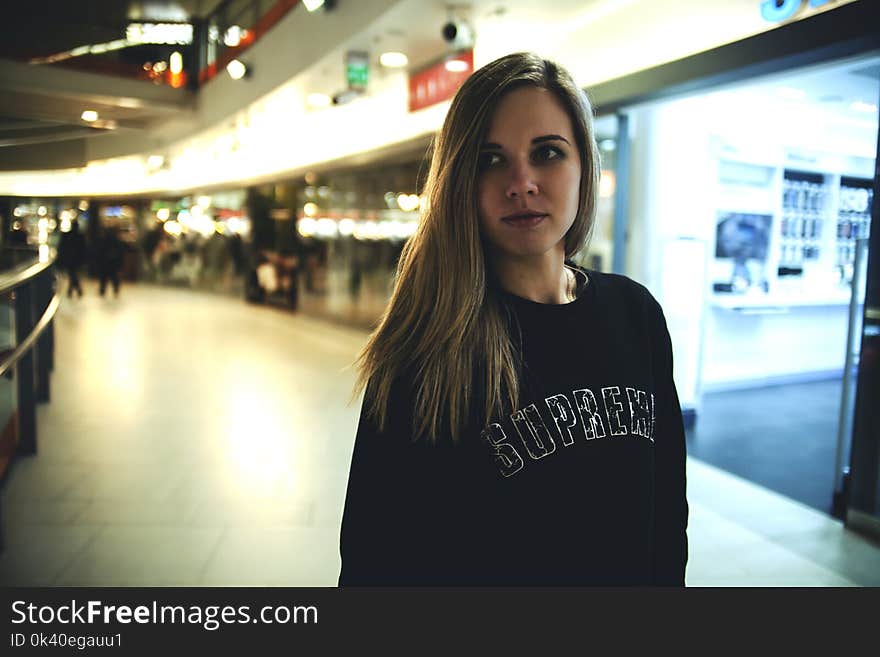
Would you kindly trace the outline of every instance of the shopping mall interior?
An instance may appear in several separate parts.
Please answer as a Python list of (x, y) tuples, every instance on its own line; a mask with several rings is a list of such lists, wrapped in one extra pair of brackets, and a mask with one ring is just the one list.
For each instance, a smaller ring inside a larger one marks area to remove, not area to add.
[(0, 307), (4, 344), (0, 384), (0, 584), (28, 586), (335, 586), (340, 571), (339, 534), (361, 398), (353, 395), (357, 358), (389, 303), (403, 246), (420, 226), (433, 142), (458, 87), (477, 69), (504, 54), (529, 49), (566, 66), (593, 102), (601, 171), (592, 241), (572, 259), (589, 270), (623, 274), (645, 285), (663, 307), (674, 352), (674, 375), (687, 435), (689, 586), (880, 586), (880, 308), (878, 129), (880, 122), (880, 7), (871, 0), (813, 2), (649, 0), (478, 0), (453, 4), (431, 0), (171, 0), (71, 3), (44, 0), (8, 9), (19, 30), (0, 50), (0, 87), (7, 98), (0, 122)]

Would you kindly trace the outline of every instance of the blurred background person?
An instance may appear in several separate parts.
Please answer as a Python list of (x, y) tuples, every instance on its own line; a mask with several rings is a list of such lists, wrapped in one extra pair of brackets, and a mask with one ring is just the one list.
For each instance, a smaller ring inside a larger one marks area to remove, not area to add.
[(79, 279), (78, 270), (86, 261), (87, 249), (85, 239), (79, 228), (78, 220), (74, 219), (68, 232), (62, 233), (58, 248), (58, 265), (68, 275), (68, 285), (67, 296), (71, 298), (75, 291), (81, 299), (83, 294)]
[(107, 282), (111, 282), (113, 286), (114, 296), (118, 296), (120, 284), (119, 272), (122, 265), (125, 248), (114, 227), (105, 227), (99, 240), (96, 251), (95, 262), (99, 278), (99, 294), (103, 297), (105, 293)]

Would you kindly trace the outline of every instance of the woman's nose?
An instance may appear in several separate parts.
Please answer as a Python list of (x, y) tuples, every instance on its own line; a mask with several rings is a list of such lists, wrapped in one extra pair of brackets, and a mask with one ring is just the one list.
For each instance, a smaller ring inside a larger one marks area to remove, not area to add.
[(505, 193), (508, 198), (516, 198), (526, 196), (532, 196), (537, 194), (539, 189), (534, 174), (531, 167), (525, 164), (515, 164), (509, 168), (510, 176), (507, 182)]

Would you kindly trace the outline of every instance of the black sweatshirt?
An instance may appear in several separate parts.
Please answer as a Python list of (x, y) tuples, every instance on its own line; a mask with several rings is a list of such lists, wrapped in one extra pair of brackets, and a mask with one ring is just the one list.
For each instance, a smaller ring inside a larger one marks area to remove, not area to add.
[(541, 304), (506, 293), (502, 295), (515, 320), (514, 341), (521, 341), (524, 366), (518, 408), (486, 427), (474, 426), (457, 446), (441, 439), (436, 446), (410, 439), (413, 381), (394, 383), (386, 428), (381, 434), (362, 411), (354, 448), (341, 531), (341, 586), (366, 585), (545, 586), (664, 585), (683, 586), (687, 552), (686, 451), (681, 411), (672, 376), (672, 346), (661, 307), (644, 287), (623, 276), (580, 270), (590, 276), (573, 302), (560, 305)]

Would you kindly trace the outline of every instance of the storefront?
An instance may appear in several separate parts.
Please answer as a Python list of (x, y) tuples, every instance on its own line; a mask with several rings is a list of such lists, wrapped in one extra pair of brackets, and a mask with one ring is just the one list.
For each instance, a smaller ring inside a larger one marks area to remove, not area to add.
[(866, 387), (876, 330), (872, 326), (878, 252), (868, 247), (877, 234), (876, 171), (880, 85), (880, 21), (873, 3), (856, 2), (842, 5), (731, 44), (590, 88), (600, 112), (618, 115), (617, 151), (625, 150), (626, 165), (615, 170), (618, 191), (614, 230), (629, 235), (615, 268), (645, 283), (663, 304), (675, 348), (675, 376), (690, 428), (690, 454), (823, 510), (833, 512), (862, 527), (873, 524), (877, 514), (877, 464), (875, 409), (880, 390)]

